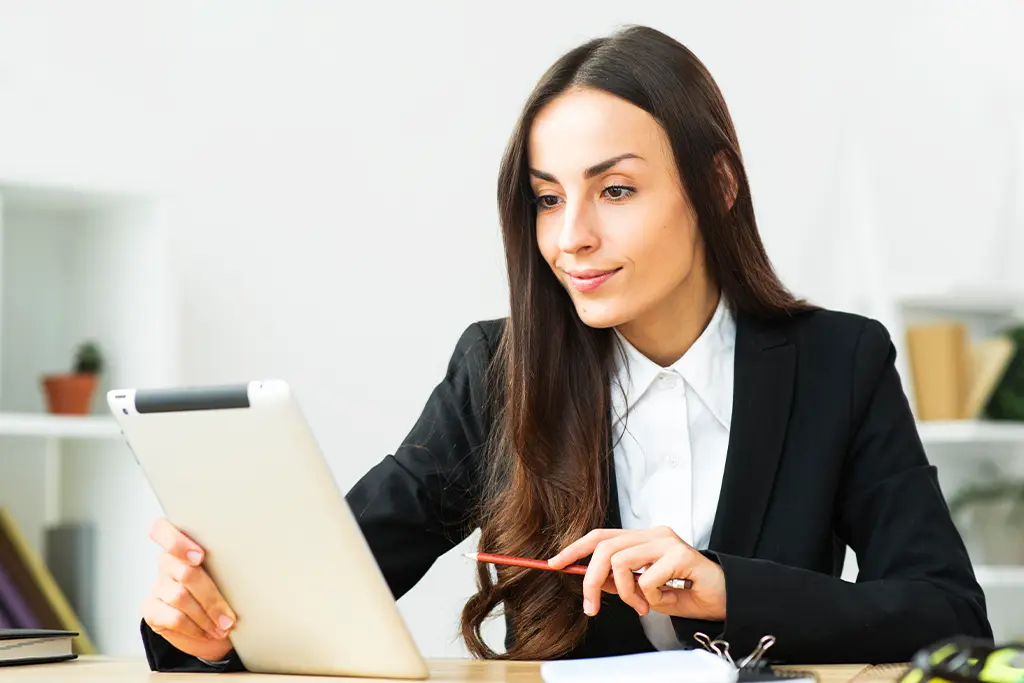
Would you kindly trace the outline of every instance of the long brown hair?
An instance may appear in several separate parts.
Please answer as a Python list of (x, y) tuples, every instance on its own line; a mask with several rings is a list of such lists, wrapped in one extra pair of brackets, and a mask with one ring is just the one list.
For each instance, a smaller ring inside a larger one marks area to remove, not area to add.
[[(735, 311), (761, 317), (788, 315), (805, 307), (778, 281), (759, 236), (736, 134), (722, 95), (704, 65), (688, 49), (663, 33), (646, 27), (627, 27), (607, 37), (589, 41), (565, 54), (547, 70), (529, 97), (500, 164), (498, 199), (510, 291), (510, 314), (491, 369), (494, 416), (482, 499), (478, 515), (481, 551), (544, 558), (604, 522), (608, 492), (610, 372), (614, 362), (611, 330), (591, 329), (580, 320), (569, 297), (540, 254), (535, 231), (535, 206), (528, 173), (528, 135), (537, 112), (568, 88), (587, 87), (607, 91), (649, 112), (666, 130), (683, 184), (697, 217), (709, 273)], [(481, 658), (550, 659), (564, 655), (582, 640), (588, 621), (581, 608), (581, 583), (577, 577), (505, 567), (497, 568), (495, 581), (486, 565), (479, 565), (477, 593), (464, 605), (461, 632), (472, 654)], [(500, 604), (507, 619), (506, 652), (499, 655), (482, 640), (481, 625)], [(728, 188), (736, 193), (731, 208), (723, 200)]]

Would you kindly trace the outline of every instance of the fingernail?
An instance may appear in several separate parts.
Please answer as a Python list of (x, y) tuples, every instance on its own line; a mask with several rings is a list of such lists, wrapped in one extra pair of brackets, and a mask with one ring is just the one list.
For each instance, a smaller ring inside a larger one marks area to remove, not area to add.
[(198, 565), (202, 559), (202, 554), (198, 551), (193, 550), (186, 553), (187, 559), (194, 564)]
[(215, 629), (215, 633), (217, 638), (223, 639), (227, 636), (227, 632), (218, 628), (219, 629)]
[(584, 599), (583, 604), (583, 608), (585, 613), (589, 616), (593, 616), (593, 606), (592, 602), (588, 599)]
[(229, 629), (233, 622), (227, 615), (223, 615), (218, 618), (218, 625), (223, 629)]

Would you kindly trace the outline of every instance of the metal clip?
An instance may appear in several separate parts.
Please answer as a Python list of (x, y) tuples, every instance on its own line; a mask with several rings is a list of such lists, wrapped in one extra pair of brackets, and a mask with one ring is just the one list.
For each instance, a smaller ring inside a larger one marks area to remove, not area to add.
[(716, 654), (720, 654), (712, 646), (712, 641), (707, 635), (702, 632), (696, 632), (694, 635), (694, 639), (706, 650)]
[(726, 660), (731, 665), (735, 667), (736, 664), (729, 652), (729, 642), (722, 640), (716, 640), (711, 643), (712, 647), (715, 647), (720, 656)]
[(775, 637), (771, 635), (765, 635), (760, 640), (756, 648), (746, 657), (741, 660), (738, 668), (747, 668), (756, 665), (764, 655), (775, 643)]
[(696, 632), (693, 639), (706, 650), (718, 656), (738, 669), (744, 669), (756, 666), (765, 654), (775, 643), (775, 637), (771, 635), (766, 635), (762, 637), (753, 651), (737, 663), (734, 660), (729, 651), (729, 642), (720, 639), (712, 640), (704, 632)]
[(695, 640), (708, 651), (716, 655), (734, 666), (735, 664), (729, 652), (729, 646), (728, 642), (719, 639), (713, 640), (703, 632), (697, 632), (693, 635)]

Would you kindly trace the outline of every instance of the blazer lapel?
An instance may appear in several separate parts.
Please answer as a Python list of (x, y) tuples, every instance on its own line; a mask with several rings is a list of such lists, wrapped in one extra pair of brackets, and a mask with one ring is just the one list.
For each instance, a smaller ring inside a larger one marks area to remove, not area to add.
[(739, 556), (752, 557), (759, 536), (763, 519), (771, 494), (789, 417), (795, 378), (796, 350), (783, 331), (737, 313), (737, 327), (733, 405), (730, 437), (721, 491), (709, 546), (711, 550)]

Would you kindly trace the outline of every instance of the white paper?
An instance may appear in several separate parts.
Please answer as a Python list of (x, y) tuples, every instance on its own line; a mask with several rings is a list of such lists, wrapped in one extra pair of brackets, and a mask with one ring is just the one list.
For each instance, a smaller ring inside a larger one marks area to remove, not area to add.
[(541, 676), (546, 683), (594, 683), (635, 681), (639, 683), (735, 683), (738, 675), (737, 670), (721, 658), (705, 650), (674, 650), (608, 657), (544, 662), (541, 666)]

